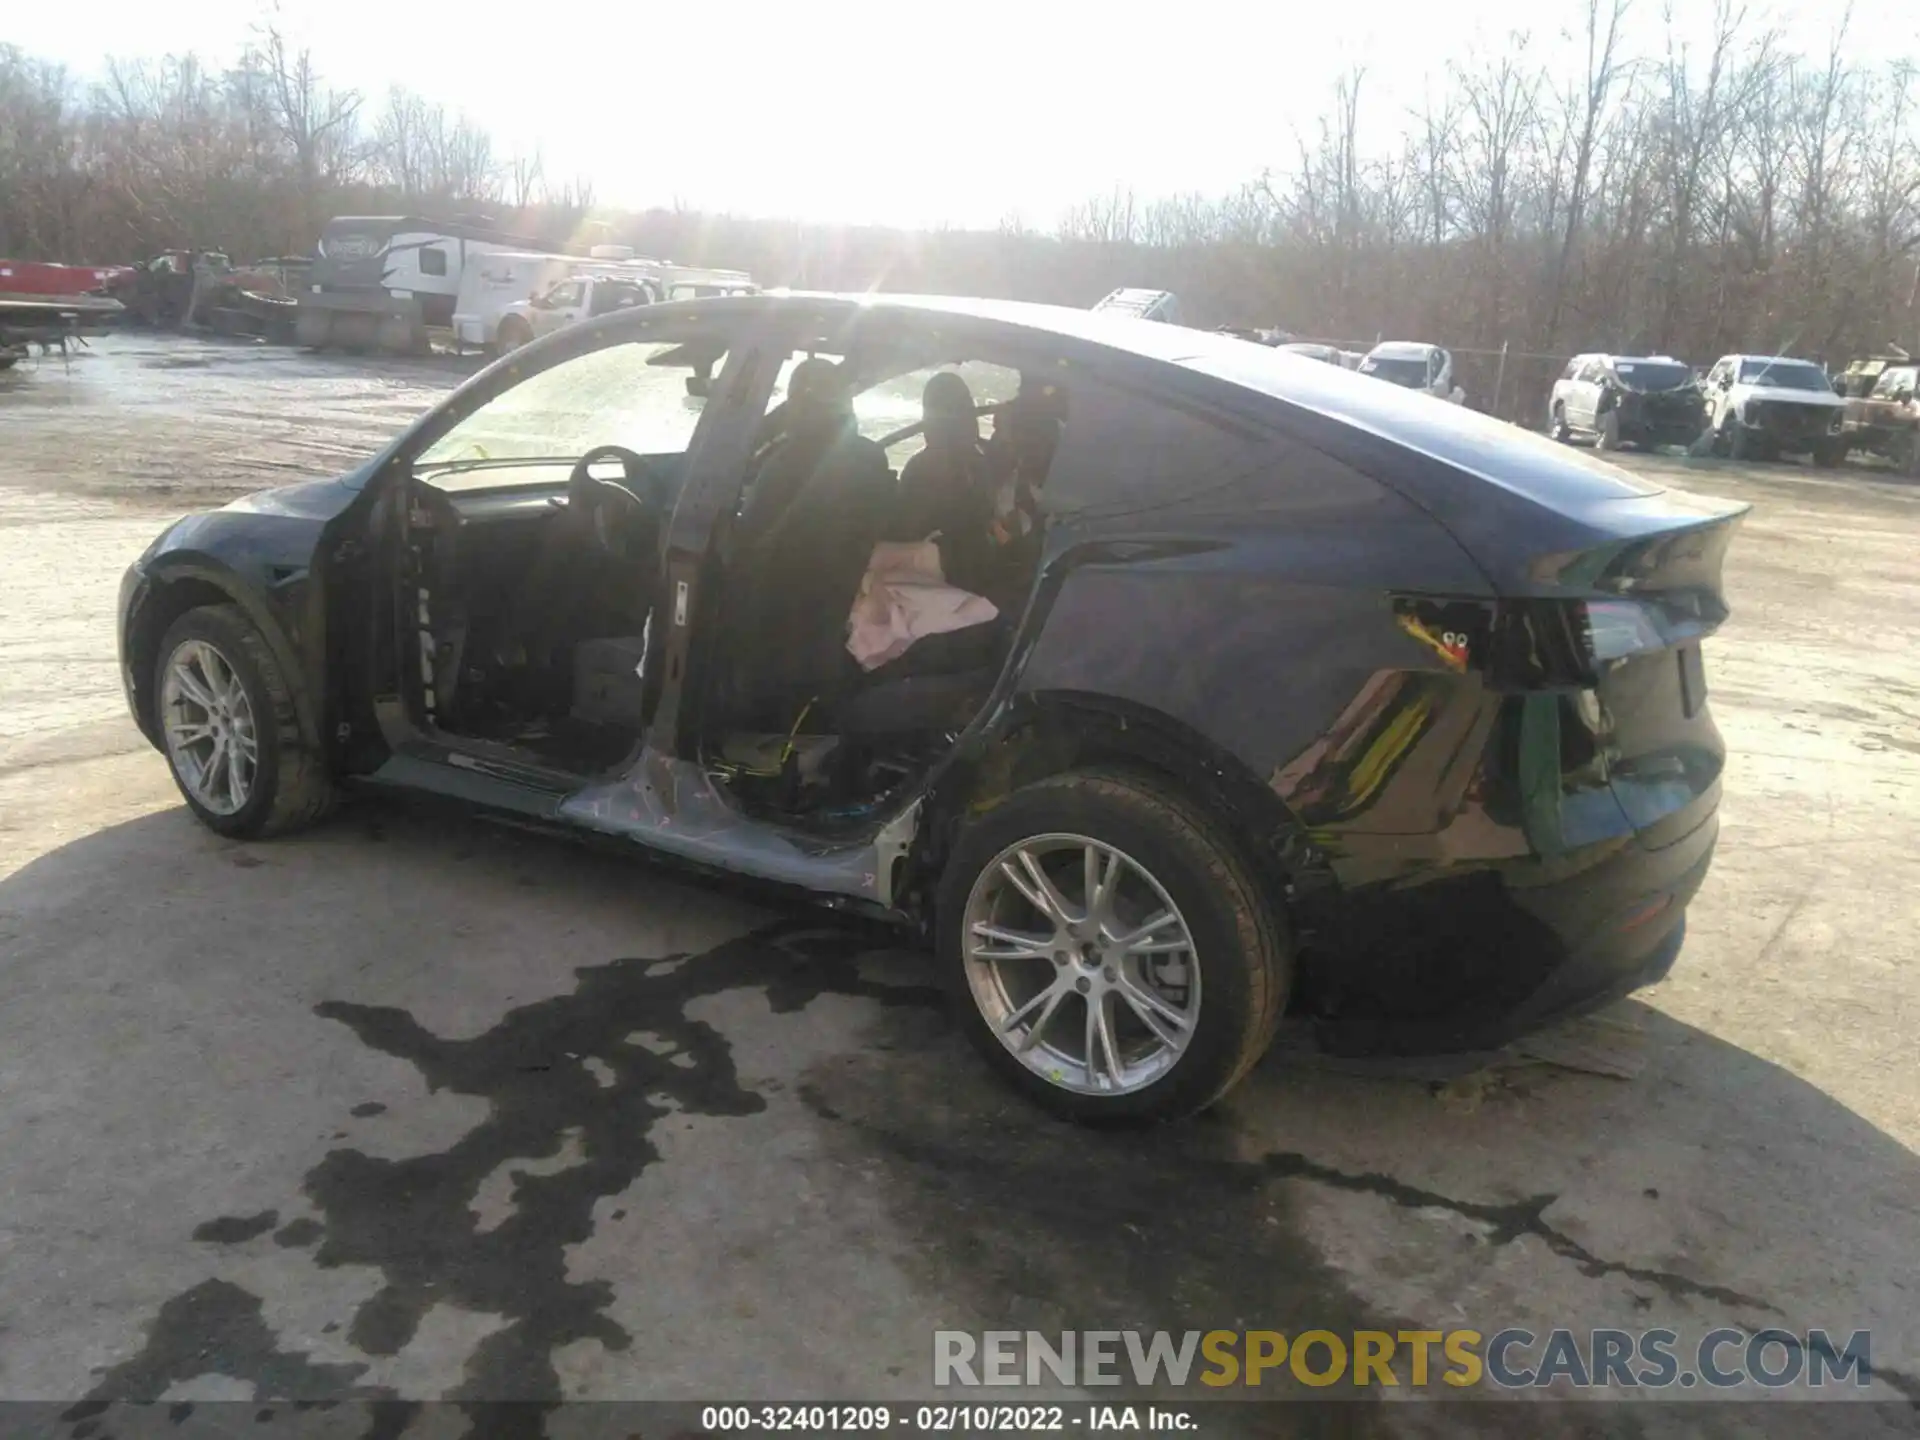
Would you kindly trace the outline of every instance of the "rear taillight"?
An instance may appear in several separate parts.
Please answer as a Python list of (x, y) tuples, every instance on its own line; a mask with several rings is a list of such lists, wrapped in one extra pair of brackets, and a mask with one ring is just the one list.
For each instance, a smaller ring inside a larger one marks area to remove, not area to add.
[(1500, 688), (1532, 690), (1588, 687), (1596, 683), (1610, 666), (1635, 656), (1679, 647), (1710, 633), (1725, 617), (1718, 602), (1690, 592), (1670, 592), (1642, 599), (1534, 600), (1501, 601), (1495, 618), (1488, 671), (1490, 681)]
[(1640, 601), (1573, 601), (1583, 633), (1587, 658), (1596, 664), (1624, 658), (1638, 652), (1663, 649), (1671, 643), (1662, 628), (1660, 617), (1655, 608)]

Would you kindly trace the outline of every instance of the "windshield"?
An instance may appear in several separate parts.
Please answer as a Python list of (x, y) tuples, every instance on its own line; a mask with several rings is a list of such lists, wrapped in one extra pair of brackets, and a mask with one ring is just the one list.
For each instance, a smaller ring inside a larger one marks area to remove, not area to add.
[(1872, 392), (1875, 398), (1889, 398), (1899, 395), (1913, 395), (1920, 386), (1920, 371), (1913, 366), (1889, 368), (1882, 372)]
[(688, 448), (702, 405), (687, 392), (688, 368), (648, 363), (676, 346), (667, 343), (633, 342), (606, 346), (571, 358), (527, 377), (460, 421), (421, 454), (415, 468), (443, 476), (472, 472), (457, 488), (526, 482), (509, 462), (568, 463), (595, 446), (615, 444), (644, 455), (674, 453)]
[(1631, 389), (1642, 391), (1657, 391), (1681, 388), (1694, 382), (1692, 372), (1688, 366), (1676, 362), (1644, 360), (1632, 361), (1615, 361), (1613, 367), (1620, 380)]
[(1361, 362), (1360, 371), (1402, 386), (1422, 389), (1428, 382), (1428, 362), (1421, 358), (1370, 357)]
[(1747, 360), (1741, 362), (1739, 376), (1740, 382), (1794, 390), (1831, 392), (1831, 385), (1823, 371), (1810, 363), (1790, 360)]

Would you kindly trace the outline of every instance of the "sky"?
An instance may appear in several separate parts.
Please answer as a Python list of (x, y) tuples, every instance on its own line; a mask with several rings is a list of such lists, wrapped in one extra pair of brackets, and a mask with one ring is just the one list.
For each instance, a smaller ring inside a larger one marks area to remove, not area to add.
[[(1268, 167), (1285, 168), (1315, 129), (1337, 76), (1364, 63), (1362, 139), (1384, 144), (1452, 62), (1501, 53), (1517, 28), (1529, 32), (1529, 47), (1578, 71), (1586, 0), (1377, 0), (1371, 5), (1184, 0), (1131, 8), (1085, 0), (779, 0), (568, 6), (420, 3), (415, 0), (280, 0), (280, 24), (334, 84), (361, 89), (373, 109), (390, 84), (401, 83), (487, 127), (501, 155), (540, 148), (550, 177), (589, 176), (601, 204), (662, 205), (851, 222), (992, 226), (1010, 217), (1047, 229), (1069, 205), (1124, 185), (1139, 196), (1230, 192)], [(193, 51), (213, 65), (231, 61), (267, 10), (248, 1), (191, 6), (94, 0), (83, 6), (12, 0), (0, 22), (0, 39), (85, 77), (98, 74), (108, 54), (133, 57)], [(1823, 56), (1841, 9), (1825, 4), (1747, 0), (1795, 49)], [(1662, 0), (1634, 0), (1627, 31), (1643, 53), (1662, 47)], [(1920, 53), (1920, 21), (1870, 51), (1855, 21), (1847, 50), (1861, 58)], [(1683, 32), (1704, 43), (1713, 0), (1673, 0)]]

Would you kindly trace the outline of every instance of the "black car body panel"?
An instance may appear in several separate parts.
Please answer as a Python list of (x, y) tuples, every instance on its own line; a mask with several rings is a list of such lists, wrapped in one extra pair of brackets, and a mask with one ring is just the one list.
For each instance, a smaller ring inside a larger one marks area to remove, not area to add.
[(247, 496), (217, 511), (187, 516), (165, 531), (127, 573), (122, 585), (120, 637), (123, 680), (135, 718), (150, 739), (156, 739), (151, 690), (154, 650), (169, 623), (184, 609), (212, 598), (238, 605), (267, 640), (286, 673), (303, 675), (307, 682), (294, 697), (302, 735), (309, 744), (321, 745), (330, 684), (325, 665), (325, 607), (315, 589), (316, 569), (325, 568), (323, 539), (331, 526), (358, 500), (367, 475), (366, 467), (342, 477), (296, 484)]
[[(301, 729), (340, 769), (637, 842), (646, 848), (924, 921), (930, 880), (964, 815), (1030, 776), (1067, 763), (1134, 763), (1203, 795), (1258, 871), (1304, 948), (1301, 1000), (1320, 1015), (1330, 1045), (1352, 1050), (1475, 1049), (1665, 974), (1713, 847), (1723, 748), (1706, 709), (1698, 645), (1725, 617), (1720, 564), (1743, 507), (1685, 497), (1471, 411), (1229, 337), (1081, 311), (983, 301), (772, 294), (628, 311), (558, 333), (495, 363), (352, 475), (260, 495), (174, 526), (133, 567), (122, 595), (122, 646), (134, 714), (158, 744), (148, 680), (165, 618), (220, 592), (241, 606), (303, 681)], [(1044, 488), (1046, 550), (993, 695), (921, 784), (861, 832), (826, 838), (744, 815), (710, 776), (695, 741), (708, 654), (712, 554), (759, 411), (727, 419), (728, 397), (752, 394), (756, 361), (728, 359), (665, 535), (663, 574), (694, 612), (662, 639), (667, 676), (642, 747), (617, 773), (569, 781), (505, 754), (455, 747), (381, 720), (382, 737), (359, 751), (373, 712), (409, 683), (365, 647), (367, 576), (383, 574), (379, 510), (427, 436), (558, 357), (693, 323), (719, 328), (732, 355), (835, 335), (850, 349), (981, 343), (1063, 379), (1073, 405)]]

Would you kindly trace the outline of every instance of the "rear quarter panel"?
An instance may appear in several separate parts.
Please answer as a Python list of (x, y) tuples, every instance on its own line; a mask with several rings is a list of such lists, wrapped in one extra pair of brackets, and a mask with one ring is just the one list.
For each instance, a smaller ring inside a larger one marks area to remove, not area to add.
[[(1300, 763), (1350, 718), (1411, 677), (1430, 676), (1451, 695), (1479, 692), (1478, 681), (1400, 624), (1395, 599), (1412, 594), (1483, 601), (1492, 594), (1486, 577), (1440, 524), (1385, 486), (1305, 445), (1272, 437), (1194, 464), (1186, 479), (1171, 469), (1157, 502), (1145, 483), (1133, 487), (1127, 511), (1092, 505), (1051, 525), (1047, 592), (1053, 596), (1017, 681), (1018, 692), (1037, 700), (1056, 695), (1104, 696), (1159, 712), (1209, 739), (1311, 823), (1292, 793)], [(1345, 822), (1367, 828), (1429, 833), (1441, 824), (1428, 789), (1421, 813), (1389, 815), (1373, 808)], [(1100, 477), (1080, 476), (1087, 495), (1102, 495)], [(1078, 456), (1062, 451), (1070, 475)], [(1139, 443), (1106, 454), (1140, 453)]]

